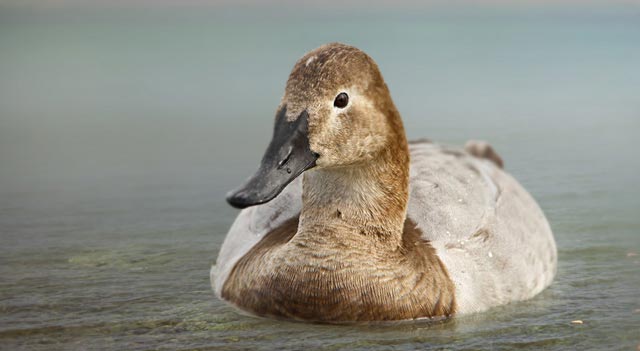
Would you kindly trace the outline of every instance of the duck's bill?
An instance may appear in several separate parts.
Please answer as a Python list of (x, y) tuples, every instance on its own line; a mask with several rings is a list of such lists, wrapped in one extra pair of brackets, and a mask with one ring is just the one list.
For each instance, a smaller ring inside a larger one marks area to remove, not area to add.
[(242, 208), (265, 203), (275, 198), (288, 184), (305, 171), (315, 166), (319, 155), (310, 149), (308, 134), (308, 115), (306, 111), (302, 112), (295, 121), (286, 121), (286, 105), (277, 113), (273, 137), (263, 157), (258, 171), (238, 189), (231, 192), (227, 195), (227, 202), (234, 207)]

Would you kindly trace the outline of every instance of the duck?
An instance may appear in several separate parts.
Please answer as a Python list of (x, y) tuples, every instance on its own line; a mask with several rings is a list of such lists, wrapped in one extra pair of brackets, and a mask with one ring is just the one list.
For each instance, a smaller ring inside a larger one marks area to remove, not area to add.
[(549, 223), (536, 201), (503, 167), (503, 160), (489, 143), (471, 140), (461, 147), (438, 144), (425, 139), (408, 142), (401, 117), (376, 62), (359, 48), (339, 43), (329, 43), (309, 52), (296, 62), (288, 78), (283, 96), (276, 110), (273, 134), (256, 173), (225, 198), (229, 204), (241, 210), (227, 233), (211, 272), (212, 285), (217, 297), (252, 316), (320, 323), (378, 322), (445, 318), (484, 311), (492, 307), (532, 298), (550, 285), (556, 273), (557, 249)]

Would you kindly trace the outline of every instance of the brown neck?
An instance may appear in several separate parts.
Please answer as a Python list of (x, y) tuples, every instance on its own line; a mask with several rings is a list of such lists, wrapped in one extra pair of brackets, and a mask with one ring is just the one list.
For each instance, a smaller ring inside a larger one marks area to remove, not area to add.
[(385, 242), (390, 248), (394, 248), (401, 243), (408, 199), (409, 167), (409, 153), (403, 127), (396, 109), (389, 118), (393, 123), (387, 146), (371, 159), (364, 162), (348, 166), (316, 170), (305, 173), (303, 181), (303, 203), (298, 234), (318, 232), (319, 228), (324, 231), (334, 229), (337, 233), (353, 232)]

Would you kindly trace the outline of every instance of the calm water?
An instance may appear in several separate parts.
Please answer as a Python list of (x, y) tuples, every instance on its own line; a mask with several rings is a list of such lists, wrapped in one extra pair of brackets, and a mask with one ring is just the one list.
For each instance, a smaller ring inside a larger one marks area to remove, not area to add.
[[(9, 350), (162, 349), (284, 350), (545, 349), (635, 350), (640, 342), (640, 164), (637, 136), (640, 129), (640, 8), (481, 10), (371, 10), (356, 16), (332, 11), (195, 8), (117, 9), (103, 10), (54, 8), (34, 10), (0, 8), (0, 348)], [(243, 316), (216, 299), (210, 289), (208, 272), (236, 212), (225, 204), (222, 196), (254, 170), (270, 135), (271, 122), (289, 70), (302, 53), (330, 40), (361, 46), (379, 62), (411, 137), (426, 137), (449, 143), (461, 143), (472, 137), (490, 140), (506, 161), (506, 168), (520, 180), (539, 201), (550, 221), (559, 246), (559, 272), (553, 286), (532, 300), (442, 322), (375, 326), (328, 326), (272, 321)]]

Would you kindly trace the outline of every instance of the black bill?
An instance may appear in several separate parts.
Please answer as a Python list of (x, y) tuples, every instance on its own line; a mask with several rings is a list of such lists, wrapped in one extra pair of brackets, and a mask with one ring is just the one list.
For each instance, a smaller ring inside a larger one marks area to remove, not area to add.
[(237, 208), (243, 208), (268, 202), (274, 198), (293, 180), (306, 170), (315, 166), (319, 155), (310, 150), (308, 135), (308, 114), (306, 110), (301, 113), (295, 121), (289, 122), (286, 118), (286, 105), (277, 113), (273, 137), (263, 157), (258, 171), (238, 189), (229, 193), (226, 199), (229, 204)]

